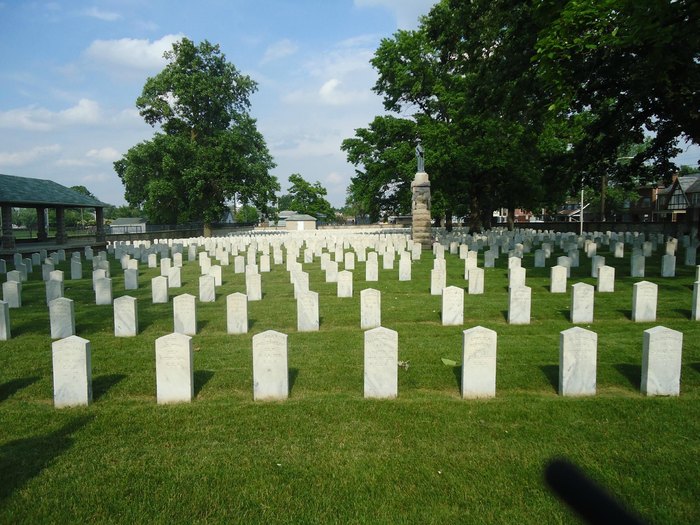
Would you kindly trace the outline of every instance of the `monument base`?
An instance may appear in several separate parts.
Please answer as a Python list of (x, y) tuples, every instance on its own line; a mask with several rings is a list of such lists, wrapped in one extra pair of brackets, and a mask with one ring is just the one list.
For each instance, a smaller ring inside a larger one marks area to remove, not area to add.
[(412, 229), (411, 236), (413, 241), (421, 244), (424, 250), (432, 247), (431, 225), (430, 202), (430, 184), (428, 174), (424, 172), (417, 172), (411, 185), (413, 197), (412, 201)]

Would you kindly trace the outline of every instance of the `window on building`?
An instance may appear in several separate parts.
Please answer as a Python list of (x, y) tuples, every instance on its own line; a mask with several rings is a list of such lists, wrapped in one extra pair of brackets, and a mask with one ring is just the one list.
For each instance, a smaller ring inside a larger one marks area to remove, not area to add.
[(670, 209), (685, 209), (689, 206), (687, 200), (682, 192), (677, 190), (671, 197), (668, 207)]

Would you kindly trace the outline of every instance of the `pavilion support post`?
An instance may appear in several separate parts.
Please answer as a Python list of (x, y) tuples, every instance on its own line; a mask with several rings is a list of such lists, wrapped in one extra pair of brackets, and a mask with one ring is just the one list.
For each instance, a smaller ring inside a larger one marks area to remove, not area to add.
[(65, 244), (67, 240), (67, 237), (65, 229), (65, 208), (62, 206), (58, 206), (56, 209), (56, 244)]
[(104, 209), (100, 207), (95, 208), (96, 232), (96, 242), (104, 242), (106, 238), (105, 234), (104, 221)]
[(2, 226), (2, 245), (3, 249), (15, 249), (15, 240), (12, 228), (12, 205), (7, 204), (2, 206), (1, 210)]
[(47, 226), (46, 221), (46, 207), (36, 207), (37, 219), (37, 237), (39, 241), (46, 241), (48, 238)]

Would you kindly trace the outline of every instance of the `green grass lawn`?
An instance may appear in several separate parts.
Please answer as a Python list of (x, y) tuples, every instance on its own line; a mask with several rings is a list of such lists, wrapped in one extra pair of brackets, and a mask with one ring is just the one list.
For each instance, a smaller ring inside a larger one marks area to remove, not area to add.
[[(543, 481), (543, 467), (552, 457), (565, 456), (652, 523), (700, 523), (700, 323), (689, 320), (695, 269), (678, 265), (676, 279), (660, 279), (660, 254), (647, 260), (646, 279), (660, 284), (656, 324), (631, 322), (632, 284), (640, 279), (629, 278), (629, 252), (623, 261), (601, 252), (617, 271), (615, 293), (595, 295), (595, 322), (586, 327), (598, 333), (597, 395), (589, 398), (564, 398), (557, 395), (559, 332), (573, 326), (569, 321), (570, 285), (580, 281), (595, 284), (587, 257), (572, 272), (568, 294), (549, 294), (549, 269), (535, 269), (531, 253), (523, 261), (532, 291), (532, 324), (512, 327), (507, 324), (507, 257), (502, 255), (494, 269), (485, 269), (485, 295), (466, 295), (464, 327), (441, 327), (441, 300), (429, 294), (432, 254), (413, 264), (412, 282), (398, 282), (398, 257), (393, 270), (381, 270), (379, 283), (364, 282), (364, 263), (356, 263), (353, 299), (337, 299), (335, 284), (325, 284), (319, 260), (303, 266), (310, 274), (310, 288), (320, 294), (320, 332), (297, 333), (294, 293), (283, 265), (262, 276), (264, 300), (249, 303), (250, 332), (245, 335), (226, 335), (226, 294), (245, 291), (244, 276), (227, 267), (215, 303), (197, 303), (199, 333), (193, 337), (195, 394), (193, 403), (158, 407), (155, 398), (155, 339), (172, 332), (172, 297), (182, 292), (197, 295), (198, 263), (184, 263), (182, 289), (172, 290), (170, 304), (151, 304), (150, 279), (160, 273), (141, 264), (140, 290), (126, 292), (120, 264), (112, 262), (114, 296), (137, 296), (141, 331), (135, 338), (114, 338), (112, 306), (95, 306), (91, 280), (65, 281), (65, 295), (75, 301), (77, 335), (91, 341), (94, 402), (88, 407), (56, 410), (52, 404), (51, 338), (40, 268), (23, 287), (23, 308), (10, 310), (13, 339), (0, 343), (0, 523), (571, 523), (574, 516), (550, 494)], [(397, 400), (363, 400), (363, 334), (359, 327), (359, 292), (366, 287), (382, 290), (382, 325), (399, 332), (399, 358), (410, 365), (399, 369), (399, 395)], [(680, 398), (646, 398), (639, 393), (643, 331), (659, 324), (684, 333)], [(480, 324), (498, 332), (497, 396), (488, 400), (461, 400), (458, 367), (444, 366), (441, 357), (461, 362), (462, 331)], [(270, 328), (288, 334), (290, 398), (283, 402), (252, 402), (252, 336)], [(447, 254), (448, 284), (464, 287), (462, 260)], [(70, 277), (69, 264), (59, 265)]]

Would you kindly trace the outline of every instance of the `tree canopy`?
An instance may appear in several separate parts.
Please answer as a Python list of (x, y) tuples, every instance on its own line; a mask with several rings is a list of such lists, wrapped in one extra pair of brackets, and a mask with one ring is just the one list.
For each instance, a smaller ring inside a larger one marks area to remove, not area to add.
[(291, 195), (290, 208), (298, 213), (311, 215), (320, 220), (325, 220), (325, 222), (333, 222), (335, 218), (335, 213), (333, 208), (326, 198), (327, 190), (317, 181), (312, 184), (304, 179), (300, 174), (291, 174), (288, 179), (291, 185), (288, 191), (289, 197)]
[[(343, 147), (357, 171), (348, 190), (349, 202), (373, 215), (384, 206), (405, 206), (415, 167), (412, 150), (419, 137), (426, 148), (425, 163), (435, 197), (433, 212), (447, 215), (468, 213), (471, 225), (478, 228), (496, 207), (535, 209), (561, 202), (570, 191), (584, 183), (598, 188), (610, 181), (621, 187), (650, 178), (668, 177), (675, 168), (672, 163), (679, 135), (698, 143), (698, 95), (700, 56), (697, 1), (641, 2), (635, 0), (592, 2), (521, 2), (513, 0), (441, 0), (413, 31), (399, 31), (381, 42), (371, 62), (379, 74), (374, 90), (384, 98), (385, 109), (400, 116), (379, 116), (366, 128), (356, 130), (355, 137), (344, 141)], [(642, 143), (631, 157), (627, 153)]]
[(197, 45), (185, 38), (173, 45), (173, 50), (164, 53), (168, 63), (158, 75), (148, 78), (136, 103), (142, 117), (151, 125), (159, 128), (152, 139), (133, 146), (114, 166), (125, 187), (125, 197), (130, 206), (142, 209), (152, 222), (163, 223), (202, 221), (207, 225), (220, 220), (226, 208), (226, 202), (235, 198), (244, 204), (249, 202), (264, 213), (279, 187), (277, 180), (268, 173), (275, 166), (263, 138), (256, 128), (256, 122), (249, 114), (251, 95), (256, 91), (256, 83), (249, 77), (240, 73), (225, 57), (218, 46), (205, 41)]

